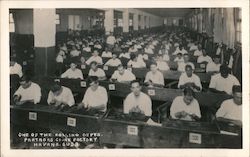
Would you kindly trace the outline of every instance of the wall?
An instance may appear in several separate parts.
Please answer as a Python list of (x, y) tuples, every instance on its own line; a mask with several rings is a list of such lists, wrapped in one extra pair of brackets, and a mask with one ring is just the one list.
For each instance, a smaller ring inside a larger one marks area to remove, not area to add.
[[(182, 20), (180, 19), (185, 20), (182, 18), (184, 17), (166, 17), (165, 19), (167, 22), (167, 24), (165, 25), (170, 26), (174, 24), (174, 20), (176, 20), (176, 21), (175, 25), (178, 26), (179, 26), (179, 20)], [(184, 20), (183, 22), (184, 25)]]
[[(9, 11), (13, 13), (13, 15), (15, 26), (15, 33), (20, 34), (33, 34), (33, 10), (31, 9), (13, 9), (15, 10), (11, 10)], [(42, 25), (42, 22), (41, 23)]]

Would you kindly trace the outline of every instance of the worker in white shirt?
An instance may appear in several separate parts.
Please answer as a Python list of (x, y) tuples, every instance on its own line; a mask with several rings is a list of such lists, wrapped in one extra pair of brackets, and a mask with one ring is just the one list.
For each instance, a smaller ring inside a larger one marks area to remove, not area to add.
[(201, 118), (201, 114), (200, 107), (198, 102), (194, 97), (194, 93), (192, 89), (190, 88), (185, 88), (183, 94), (184, 92), (184, 96), (178, 96), (174, 99), (170, 108), (170, 114), (171, 118), (176, 119), (191, 121), (196, 121), (200, 119)]
[(242, 120), (242, 90), (241, 86), (236, 86), (235, 84), (232, 89), (233, 93), (233, 97), (234, 98), (223, 101), (220, 107), (217, 111), (216, 114), (217, 120), (219, 120), (221, 118), (232, 120), (239, 121), (241, 124)]
[(163, 55), (158, 55), (157, 58), (157, 62), (156, 60), (157, 66), (157, 68), (162, 71), (166, 71), (170, 69), (167, 63), (163, 58)]
[(75, 57), (79, 56), (81, 52), (77, 50), (75, 44), (74, 46), (73, 44), (72, 49), (70, 52), (71, 57)]
[(105, 88), (99, 85), (98, 77), (94, 76), (93, 76), (89, 78), (90, 82), (90, 86), (86, 91), (83, 98), (82, 102), (78, 104), (78, 108), (84, 108), (88, 110), (97, 110), (103, 112), (104, 112), (107, 110), (108, 96), (107, 92)]
[(117, 55), (114, 51), (112, 54), (112, 58), (108, 60), (105, 64), (107, 66), (116, 67), (121, 64), (121, 62), (119, 58), (117, 58)]
[(199, 44), (196, 42), (193, 43), (195, 44), (191, 46), (189, 50), (192, 51), (193, 51), (197, 50), (199, 46), (196, 46)]
[(154, 52), (152, 48), (150, 48), (148, 44), (147, 44), (145, 48), (144, 47), (144, 52), (148, 54), (154, 54)]
[(90, 48), (88, 43), (85, 43), (83, 46), (83, 50), (82, 48), (83, 52), (91, 52), (91, 46)]
[(146, 65), (144, 61), (140, 59), (138, 59), (138, 56), (136, 54), (132, 53), (131, 53), (129, 62), (127, 64), (128, 67), (137, 68), (142, 68), (146, 67)]
[(197, 62), (198, 63), (204, 63), (202, 62), (211, 63), (212, 62), (212, 58), (211, 57), (207, 55), (207, 53), (205, 49), (202, 49), (202, 55), (198, 57)]
[(116, 43), (116, 39), (113, 35), (113, 32), (110, 32), (108, 37), (107, 38), (106, 42), (108, 47), (111, 48), (113, 48), (115, 43)]
[(10, 65), (10, 75), (14, 75), (15, 74), (19, 76), (20, 77), (22, 77), (23, 73), (22, 70), (22, 66), (16, 62), (16, 58), (12, 57), (11, 56)]
[(174, 60), (174, 63), (175, 61), (178, 65), (179, 62), (184, 62), (183, 56), (182, 53), (178, 53)]
[(21, 105), (25, 103), (32, 103), (36, 104), (40, 102), (41, 98), (41, 89), (39, 85), (31, 81), (30, 77), (26, 75), (23, 75), (21, 78), (20, 82), (20, 86), (14, 94), (13, 99), (16, 105)]
[(220, 56), (219, 55), (215, 55), (214, 60), (213, 58), (214, 61), (207, 64), (206, 68), (206, 72), (210, 72), (217, 73), (220, 71), (220, 65), (221, 67), (220, 60)]
[(198, 57), (202, 55), (202, 47), (199, 43), (198, 48), (198, 49), (194, 51), (194, 52), (193, 56)]
[(152, 102), (150, 97), (146, 94), (142, 92), (141, 91), (141, 86), (138, 80), (135, 80), (131, 82), (131, 90), (132, 92), (125, 98), (123, 107), (123, 111), (125, 114), (134, 113), (139, 113), (149, 117), (152, 115)]
[(171, 55), (178, 55), (176, 54), (181, 53), (182, 55), (187, 54), (189, 53), (184, 49), (182, 45), (180, 45), (179, 48), (175, 49), (177, 50)]
[(99, 80), (105, 80), (106, 79), (106, 75), (103, 69), (99, 68), (98, 69), (98, 65), (97, 62), (93, 61), (92, 63), (91, 61), (90, 68), (88, 76), (94, 76), (98, 77)]
[(187, 87), (189, 87), (195, 91), (201, 91), (202, 89), (202, 87), (200, 79), (197, 75), (193, 73), (193, 70), (191, 65), (186, 65), (185, 70), (185, 72), (181, 74), (180, 79), (179, 77), (178, 88), (183, 89)]
[(94, 48), (97, 49), (101, 50), (102, 48), (102, 47), (99, 42), (100, 41), (96, 41), (94, 45)]
[(195, 67), (193, 63), (191, 62), (189, 62), (189, 55), (188, 54), (184, 54), (183, 58), (184, 62), (178, 62), (178, 69), (177, 70), (181, 72), (185, 72), (185, 69), (186, 65), (191, 65), (193, 70), (194, 68), (195, 70)]
[(163, 74), (159, 71), (158, 72), (157, 65), (156, 63), (151, 63), (150, 67), (150, 71), (148, 72), (147, 72), (144, 82), (149, 86), (154, 87), (152, 86), (163, 87), (164, 85), (164, 78)]
[(110, 58), (112, 58), (112, 54), (108, 48), (109, 47), (105, 47), (105, 51), (103, 51), (101, 57)]
[(213, 75), (211, 78), (209, 86), (210, 91), (218, 93), (225, 93), (231, 95), (232, 93), (232, 87), (235, 85), (240, 85), (240, 84), (237, 78), (229, 73), (230, 71), (227, 65), (221, 65), (220, 68), (220, 73), (218, 74)]
[(94, 50), (91, 57), (85, 62), (87, 63), (85, 64), (90, 65), (90, 63), (94, 61), (101, 65), (103, 64), (103, 60), (102, 59), (99, 55), (99, 51), (98, 50)]
[(131, 55), (130, 57), (131, 53), (129, 52), (125, 52), (123, 51), (119, 56), (119, 58), (123, 58), (130, 59)]
[(116, 72), (115, 70), (111, 77), (111, 81), (115, 81), (123, 83), (128, 83), (136, 79), (135, 75), (130, 71), (124, 68), (125, 67), (121, 64), (120, 64), (117, 69)]
[(61, 78), (78, 79), (83, 79), (83, 75), (81, 70), (77, 68), (77, 66), (75, 62), (73, 61), (71, 61), (70, 66), (71, 67), (67, 70), (62, 74), (61, 73)]
[(61, 83), (56, 81), (51, 87), (51, 88), (48, 95), (47, 102), (49, 105), (62, 106), (60, 107), (69, 106), (73, 106), (75, 103), (74, 97), (71, 90), (68, 88), (60, 85), (60, 84)]
[(128, 51), (131, 53), (136, 53), (138, 51), (137, 47), (136, 49), (134, 45), (132, 45), (129, 49)]

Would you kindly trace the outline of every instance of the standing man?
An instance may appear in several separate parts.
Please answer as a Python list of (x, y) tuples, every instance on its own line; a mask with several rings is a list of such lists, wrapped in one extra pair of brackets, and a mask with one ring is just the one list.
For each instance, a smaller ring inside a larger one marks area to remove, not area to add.
[(110, 32), (109, 36), (107, 38), (106, 43), (108, 47), (112, 49), (113, 48), (115, 43), (116, 43), (116, 39), (113, 35), (113, 32)]

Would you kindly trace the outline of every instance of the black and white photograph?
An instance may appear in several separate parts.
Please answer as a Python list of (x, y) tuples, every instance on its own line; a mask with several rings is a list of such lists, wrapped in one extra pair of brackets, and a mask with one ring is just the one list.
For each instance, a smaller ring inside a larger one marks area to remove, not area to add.
[(249, 85), (243, 81), (243, 70), (245, 53), (242, 48), (243, 38), (243, 7), (169, 7), (165, 5), (161, 7), (104, 7), (62, 8), (58, 7), (50, 8), (14, 8), (8, 8), (9, 60), (9, 99), (9, 104), (3, 104), (9, 108), (9, 143), (3, 143), (9, 146), (10, 150), (80, 150), (93, 149), (100, 150), (104, 149), (137, 150), (156, 149), (176, 149), (180, 151), (184, 149), (235, 150), (245, 149), (243, 139), (250, 138), (243, 133), (244, 128), (249, 127), (248, 121), (242, 121), (249, 103), (243, 103), (243, 89)]

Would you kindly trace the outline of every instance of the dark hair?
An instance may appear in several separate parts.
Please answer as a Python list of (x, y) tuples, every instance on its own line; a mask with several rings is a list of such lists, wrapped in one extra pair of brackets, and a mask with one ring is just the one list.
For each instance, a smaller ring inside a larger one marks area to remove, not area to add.
[(90, 65), (94, 64), (97, 65), (97, 62), (96, 61), (92, 61), (90, 64)]
[(136, 54), (132, 53), (130, 55), (130, 59), (132, 60), (136, 58), (137, 57)]
[(222, 64), (220, 67), (220, 72), (222, 72), (223, 71), (228, 73), (229, 71), (229, 69), (227, 65), (226, 64)]
[(156, 65), (157, 67), (157, 63), (156, 62), (152, 62), (151, 61), (150, 66), (152, 65)]
[(121, 67), (125, 68), (124, 67), (124, 65), (120, 64), (117, 66), (117, 69)]
[(185, 87), (183, 91), (184, 95), (184, 96), (189, 95), (190, 96), (194, 96), (195, 94), (193, 90), (189, 87), (186, 87), (186, 89)]
[(193, 70), (192, 66), (189, 64), (188, 63), (185, 67), (185, 71), (187, 68), (191, 68)]
[(220, 60), (220, 55), (215, 55), (214, 58), (219, 58)]
[(90, 76), (88, 79), (89, 84), (90, 83), (94, 83), (92, 82), (97, 83), (98, 83), (98, 77), (96, 76)]
[(242, 93), (242, 87), (239, 85), (234, 85), (232, 88), (232, 92), (235, 93)]
[(53, 85), (50, 87), (52, 88), (50, 88), (53, 93), (61, 89), (61, 85), (59, 81), (54, 81)]
[(138, 83), (141, 87), (141, 83), (140, 80), (136, 79), (137, 80), (134, 80), (130, 82), (130, 86), (132, 86), (133, 83)]

